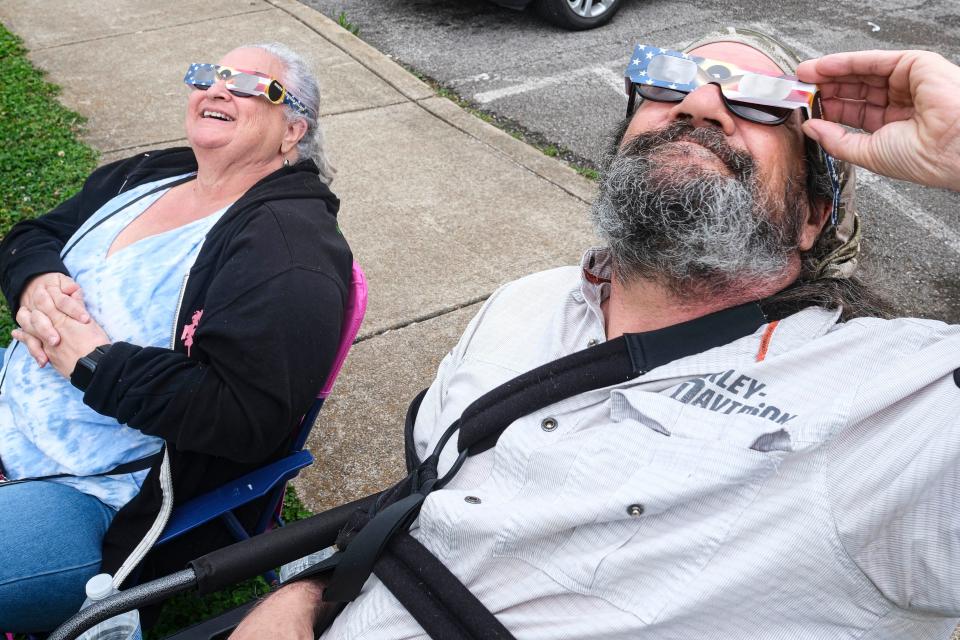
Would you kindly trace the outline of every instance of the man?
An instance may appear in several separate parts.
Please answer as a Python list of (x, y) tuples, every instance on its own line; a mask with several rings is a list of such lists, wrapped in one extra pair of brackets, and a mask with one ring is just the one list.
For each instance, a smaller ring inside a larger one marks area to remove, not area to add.
[[(421, 458), (473, 400), (507, 380), (557, 358), (622, 335), (681, 326), (705, 334), (734, 319), (723, 311), (758, 300), (767, 320), (735, 341), (670, 361), (628, 382), (570, 397), (513, 422), (492, 449), (469, 458), (448, 486), (429, 495), (411, 533), (449, 568), (517, 638), (793, 638), (947, 639), (960, 617), (960, 372), (960, 327), (922, 320), (883, 320), (884, 306), (852, 277), (858, 239), (849, 183), (835, 212), (826, 173), (804, 134), (835, 157), (887, 175), (941, 188), (960, 186), (960, 69), (932, 52), (876, 52), (833, 55), (799, 65), (800, 79), (821, 84), (825, 120), (802, 121), (798, 112), (776, 127), (755, 123), (734, 112), (716, 84), (703, 85), (668, 103), (646, 98), (625, 125), (605, 170), (592, 216), (609, 249), (588, 251), (580, 267), (552, 270), (506, 285), (492, 296), (444, 361), (419, 410), (414, 439)], [(321, 600), (323, 585), (306, 581), (285, 587), (254, 611), (232, 637), (313, 637), (313, 624), (331, 610)], [(360, 596), (335, 618), (323, 638), (422, 638), (420, 627), (377, 579), (371, 579)], [(690, 48), (694, 54), (761, 71), (791, 72), (789, 55), (763, 35), (731, 31)], [(441, 457), (441, 472), (451, 465), (457, 452), (449, 445)], [(870, 133), (847, 131), (838, 122)]]

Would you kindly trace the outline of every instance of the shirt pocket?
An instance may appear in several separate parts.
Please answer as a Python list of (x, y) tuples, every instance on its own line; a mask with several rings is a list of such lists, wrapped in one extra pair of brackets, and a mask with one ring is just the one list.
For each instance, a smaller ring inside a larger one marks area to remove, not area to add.
[[(643, 411), (611, 412), (611, 422), (575, 436), (566, 446), (570, 458), (565, 473), (550, 472), (555, 487), (537, 486), (541, 472), (529, 473), (519, 499), (498, 538), (495, 554), (523, 560), (541, 571), (566, 590), (604, 600), (650, 624), (671, 610), (690, 600), (697, 576), (702, 572), (787, 453), (779, 450), (760, 451), (742, 443), (755, 440), (718, 424), (723, 420), (735, 420), (744, 426), (738, 431), (776, 431), (780, 427), (752, 416), (721, 416), (711, 411), (688, 407), (654, 394), (646, 394)], [(550, 465), (564, 466), (558, 455), (531, 457), (530, 470)], [(690, 428), (690, 421), (703, 423), (704, 429), (678, 428), (681, 419)]]

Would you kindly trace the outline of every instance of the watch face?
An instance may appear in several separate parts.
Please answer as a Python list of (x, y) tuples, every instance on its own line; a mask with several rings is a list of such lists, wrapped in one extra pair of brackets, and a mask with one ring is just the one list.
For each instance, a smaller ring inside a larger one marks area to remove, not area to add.
[(79, 359), (70, 377), (71, 384), (82, 391), (85, 391), (92, 379), (96, 363), (85, 356)]
[(86, 390), (91, 381), (99, 361), (106, 352), (107, 346), (98, 346), (94, 351), (78, 360), (70, 378), (71, 384), (82, 391)]

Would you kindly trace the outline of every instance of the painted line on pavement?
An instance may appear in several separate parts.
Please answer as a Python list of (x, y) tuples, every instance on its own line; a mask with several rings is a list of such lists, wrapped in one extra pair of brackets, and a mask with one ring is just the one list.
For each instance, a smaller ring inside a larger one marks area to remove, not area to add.
[[(610, 66), (595, 66), (593, 71), (603, 82), (615, 90), (618, 95), (626, 96), (624, 81), (624, 76), (622, 72), (619, 73), (610, 68)], [(623, 67), (623, 63), (616, 63)]]
[(895, 210), (913, 221), (939, 240), (956, 253), (960, 255), (960, 235), (946, 223), (926, 211), (912, 200), (898, 192), (884, 177), (858, 167), (857, 177), (861, 184), (868, 185), (883, 200)]
[(622, 64), (622, 61), (613, 61), (605, 64), (589, 66), (551, 76), (533, 79), (514, 85), (478, 93), (473, 95), (473, 100), (480, 104), (486, 104), (500, 99), (566, 83), (572, 79), (591, 74), (597, 74), (599, 69), (606, 71), (612, 66)]

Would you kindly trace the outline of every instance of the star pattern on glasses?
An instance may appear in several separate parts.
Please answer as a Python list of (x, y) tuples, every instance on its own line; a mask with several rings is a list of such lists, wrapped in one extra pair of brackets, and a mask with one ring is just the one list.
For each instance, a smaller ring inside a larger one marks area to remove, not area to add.
[(185, 81), (191, 83), (195, 82), (196, 78), (196, 74), (201, 65), (197, 63), (194, 63), (189, 66)]
[[(184, 78), (184, 82), (190, 85), (201, 84), (207, 84), (210, 78), (205, 78), (203, 83), (197, 83), (197, 74), (200, 69), (205, 68), (212, 67), (216, 76), (226, 80), (230, 79), (228, 74), (225, 78), (217, 72), (217, 66), (206, 63), (192, 63), (188, 68), (188, 70)], [(286, 91), (281, 103), (288, 105), (300, 114), (309, 115), (310, 112), (303, 103), (289, 92)], [(249, 74), (258, 77), (258, 83), (255, 90), (262, 92), (266, 98), (266, 92), (272, 80), (264, 78), (258, 74)], [(279, 82), (273, 81), (273, 82), (282, 87)]]

